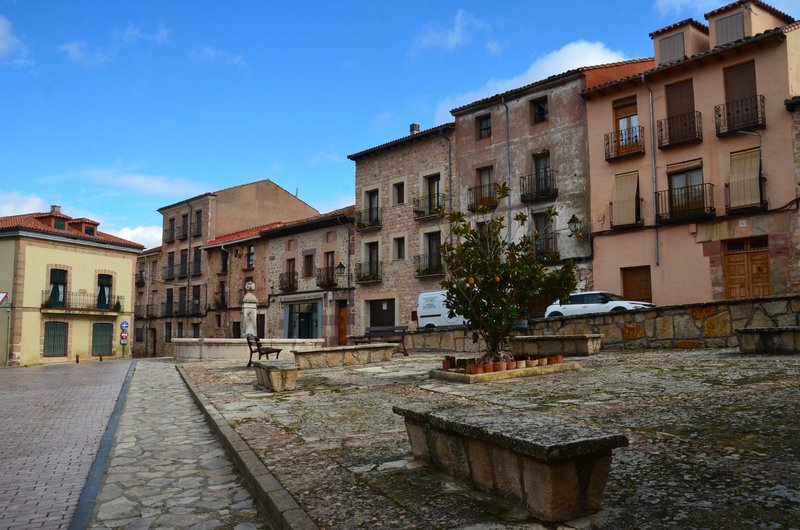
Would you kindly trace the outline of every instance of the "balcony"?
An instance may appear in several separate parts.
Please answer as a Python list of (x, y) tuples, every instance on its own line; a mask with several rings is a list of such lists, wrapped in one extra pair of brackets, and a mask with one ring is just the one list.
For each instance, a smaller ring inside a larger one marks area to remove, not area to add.
[(554, 170), (549, 169), (536, 172), (536, 173), (520, 177), (521, 202), (535, 202), (556, 199), (558, 192), (555, 181), (557, 172)]
[(767, 210), (768, 204), (766, 200), (766, 177), (761, 176), (736, 182), (730, 182), (725, 184), (726, 213), (731, 214), (736, 214), (753, 213)]
[(201, 223), (196, 222), (191, 224), (191, 235), (194, 237), (201, 237), (202, 235), (203, 224)]
[(174, 228), (168, 228), (163, 231), (163, 243), (171, 243), (175, 241), (175, 232)]
[(316, 286), (323, 288), (330, 288), (337, 287), (337, 276), (335, 267), (326, 267), (322, 268), (316, 268)]
[(298, 271), (289, 271), (287, 272), (283, 272), (279, 274), (279, 289), (284, 292), (291, 291), (296, 291), (298, 288)]
[(645, 153), (644, 131), (642, 125), (633, 127), (605, 134), (604, 138), (605, 148), (605, 160), (609, 161), (633, 155), (641, 155)]
[(202, 271), (201, 264), (202, 266), (202, 261), (193, 261), (188, 263), (188, 266), (189, 272), (192, 276), (196, 276), (201, 275)]
[(188, 315), (193, 316), (204, 316), (206, 307), (205, 298), (202, 294), (199, 298), (193, 299), (188, 300), (188, 304), (186, 308)]
[(367, 261), (369, 262), (358, 263), (355, 265), (356, 283), (374, 283), (382, 281), (382, 262), (378, 261)]
[(214, 292), (214, 307), (217, 309), (225, 309), (228, 307), (228, 303), (226, 293)]
[(60, 293), (55, 289), (51, 295), (50, 290), (42, 291), (42, 298), (41, 309), (70, 312), (95, 311), (118, 313), (123, 311), (124, 307), (124, 296), (112, 296), (107, 299), (99, 293), (71, 292), (62, 292)]
[(188, 238), (189, 232), (189, 227), (186, 225), (181, 225), (177, 227), (176, 228), (176, 236), (178, 240), (184, 240)]
[(188, 276), (188, 272), (189, 268), (187, 262), (183, 262), (175, 265), (174, 270), (176, 277), (180, 278), (184, 278)]
[(175, 304), (170, 302), (171, 303), (166, 303), (162, 304), (162, 311), (161, 316), (166, 317), (170, 317), (174, 315), (175, 313)]
[(136, 273), (135, 280), (135, 285), (138, 287), (144, 286), (146, 282), (145, 277), (144, 271), (140, 271)]
[(611, 230), (619, 230), (643, 226), (644, 222), (641, 210), (642, 200), (637, 191), (635, 198), (631, 200), (625, 200), (609, 203), (610, 223)]
[(188, 305), (187, 300), (183, 299), (185, 300), (180, 300), (174, 304), (174, 313), (173, 311), (174, 316), (186, 316), (188, 313)]
[(664, 149), (678, 145), (702, 142), (702, 117), (700, 112), (692, 112), (662, 119), (657, 121), (658, 145), (658, 149)]
[(137, 318), (144, 318), (147, 314), (147, 308), (150, 306), (146, 306), (142, 304), (137, 304), (134, 308), (134, 316)]
[(372, 207), (367, 209), (355, 212), (355, 216), (356, 230), (360, 231), (375, 230), (381, 228), (381, 207)]
[(715, 118), (716, 132), (717, 136), (722, 136), (735, 133), (739, 131), (745, 131), (765, 128), (766, 124), (765, 117), (765, 100), (763, 95), (757, 95), (743, 99), (715, 106)]
[(148, 317), (156, 317), (157, 315), (156, 305), (154, 304), (150, 304), (145, 307), (146, 312), (145, 316)]
[(433, 218), (437, 215), (438, 211), (444, 209), (446, 198), (446, 194), (434, 194), (420, 197), (413, 200), (413, 211), (415, 220), (421, 220)]
[(173, 264), (171, 265), (167, 265), (163, 267), (162, 276), (163, 280), (171, 280), (175, 278), (177, 270), (176, 266)]
[(496, 196), (496, 186), (494, 182), (490, 182), (490, 183), (474, 187), (468, 188), (468, 209), (474, 212), (480, 209), (493, 209), (497, 207), (498, 202)]
[(656, 221), (663, 224), (695, 221), (715, 217), (715, 211), (713, 197), (713, 183), (700, 184), (656, 192)]
[(414, 257), (415, 277), (420, 278), (434, 276), (440, 276), (444, 275), (444, 264), (441, 253), (435, 253), (437, 254), (418, 255)]
[(534, 255), (538, 261), (545, 262), (554, 262), (559, 260), (560, 256), (557, 247), (557, 241), (556, 234), (551, 232), (546, 232), (533, 242), (533, 249)]

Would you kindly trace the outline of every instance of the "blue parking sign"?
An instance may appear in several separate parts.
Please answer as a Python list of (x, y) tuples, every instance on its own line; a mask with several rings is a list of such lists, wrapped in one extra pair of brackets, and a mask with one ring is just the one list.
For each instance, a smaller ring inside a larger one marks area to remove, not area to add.
[(129, 324), (128, 321), (122, 321), (120, 325), (120, 327), (122, 330), (126, 330), (129, 328)]

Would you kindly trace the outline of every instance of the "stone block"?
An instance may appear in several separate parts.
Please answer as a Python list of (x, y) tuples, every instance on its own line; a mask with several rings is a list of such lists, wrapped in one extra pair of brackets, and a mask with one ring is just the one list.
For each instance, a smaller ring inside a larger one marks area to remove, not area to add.
[(358, 364), (358, 361), (356, 357), (355, 352), (351, 351), (346, 351), (343, 353), (342, 360), (343, 364), (348, 366)]
[(748, 319), (753, 311), (753, 304), (750, 302), (740, 302), (738, 303), (731, 303), (729, 308), (732, 320)]
[(326, 366), (330, 367), (341, 366), (344, 364), (344, 352), (340, 351), (329, 351), (325, 356), (326, 362)]
[(467, 438), (466, 442), (471, 474), (471, 480), (478, 488), (487, 491), (495, 491), (494, 476), (490, 446), (484, 441), (473, 438)]
[(788, 313), (788, 304), (786, 300), (775, 300), (773, 301), (765, 302), (760, 305), (767, 314), (773, 317), (784, 314)]
[(661, 340), (674, 338), (673, 321), (673, 317), (665, 315), (655, 320), (655, 337)]
[(712, 306), (708, 306), (704, 307), (697, 307), (690, 309), (689, 313), (699, 326), (699, 322), (715, 314), (717, 310)]
[(721, 312), (707, 319), (703, 324), (703, 335), (705, 338), (724, 337), (730, 336), (732, 332), (729, 312)]
[(315, 369), (324, 368), (328, 366), (325, 353), (314, 352), (306, 354), (305, 357), (308, 359), (310, 368)]
[(449, 433), (447, 433), (447, 437), (448, 449), (451, 460), (448, 470), (456, 476), (465, 480), (469, 480), (471, 475), (470, 466), (465, 440), (463, 437)]
[(700, 330), (694, 318), (688, 315), (677, 315), (673, 317), (674, 329), (674, 338), (681, 340), (700, 338)]
[(773, 327), (775, 324), (773, 320), (759, 307), (755, 307), (747, 323), (746, 327), (750, 328)]
[(427, 434), (426, 436), (427, 423), (415, 421), (407, 417), (405, 419), (405, 425), (412, 451), (414, 457), (423, 461), (428, 462), (430, 461), (430, 453), (428, 447)]
[(623, 323), (620, 328), (622, 335), (624, 340), (628, 341), (638, 339), (644, 337), (644, 328), (641, 324), (637, 323)]
[(495, 487), (497, 491), (505, 494), (509, 494), (520, 500), (524, 499), (522, 488), (522, 472), (519, 461), (518, 454), (506, 448), (499, 447), (495, 445), (491, 447), (491, 457), (495, 478)]

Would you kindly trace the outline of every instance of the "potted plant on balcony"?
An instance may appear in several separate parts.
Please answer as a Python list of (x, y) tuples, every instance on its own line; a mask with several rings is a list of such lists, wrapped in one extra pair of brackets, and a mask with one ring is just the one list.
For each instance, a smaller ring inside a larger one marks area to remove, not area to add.
[[(538, 295), (547, 294), (556, 298), (565, 297), (575, 289), (574, 263), (568, 261), (560, 267), (547, 270), (542, 262), (537, 260), (533, 251), (538, 234), (526, 235), (516, 239), (506, 230), (507, 226), (503, 216), (489, 213), (486, 209), (480, 209), (477, 214), (482, 216), (483, 226), (479, 229), (460, 211), (450, 212), (446, 217), (452, 226), (452, 241), (442, 244), (442, 253), (448, 277), (440, 283), (446, 291), (446, 305), (451, 313), (463, 315), (467, 320), (467, 327), (471, 331), (473, 342), (483, 341), (486, 349), (485, 360), (501, 356), (514, 332), (514, 327), (523, 309), (529, 307)], [(508, 186), (502, 183), (496, 186), (498, 201), (509, 196)], [(525, 227), (527, 216), (520, 212), (513, 217), (518, 227)], [(558, 215), (554, 209), (549, 209), (548, 215)]]

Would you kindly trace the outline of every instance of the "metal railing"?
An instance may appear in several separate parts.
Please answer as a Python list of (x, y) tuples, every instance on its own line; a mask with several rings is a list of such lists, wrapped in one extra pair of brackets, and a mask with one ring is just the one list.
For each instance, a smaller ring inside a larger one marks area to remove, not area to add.
[(614, 209), (615, 203), (613, 202), (609, 203), (610, 227), (613, 229), (618, 229), (636, 226), (642, 226), (644, 222), (641, 210), (642, 199), (637, 191), (635, 198), (631, 200), (622, 201), (618, 201), (617, 207), (622, 209), (633, 208), (634, 212), (632, 219), (621, 219), (620, 222), (614, 223)]
[(138, 318), (142, 318), (146, 316), (147, 314), (147, 310), (149, 306), (145, 306), (144, 304), (137, 304), (134, 308), (134, 316)]
[(489, 208), (491, 209), (497, 207), (496, 186), (494, 182), (490, 182), (490, 183), (478, 186), (468, 188), (468, 209), (474, 211), (480, 207)]
[(414, 256), (414, 260), (415, 276), (420, 277), (420, 276), (439, 275), (444, 274), (444, 264), (441, 253), (436, 253), (434, 254), (427, 254)]
[(700, 184), (656, 192), (656, 220), (660, 223), (690, 221), (715, 216), (715, 211), (713, 197), (713, 184), (709, 183)]
[(605, 150), (605, 160), (611, 160), (630, 155), (635, 155), (644, 154), (645, 150), (644, 130), (642, 125), (629, 128), (605, 134), (604, 138)]
[(738, 131), (763, 128), (766, 126), (765, 113), (765, 99), (763, 95), (757, 95), (715, 106), (715, 116), (716, 134), (720, 136), (734, 133)]
[(215, 308), (220, 309), (224, 309), (228, 307), (228, 302), (227, 297), (225, 292), (219, 293), (221, 292), (214, 292), (214, 304)]
[(174, 265), (174, 270), (175, 273), (178, 278), (184, 278), (188, 276), (188, 272), (189, 268), (187, 262), (182, 262)]
[(42, 300), (41, 307), (46, 308), (70, 310), (94, 310), (120, 312), (124, 310), (124, 296), (111, 296), (106, 299), (98, 293), (72, 292), (64, 292), (60, 293), (56, 290), (44, 290), (42, 293)]
[(135, 285), (137, 286), (141, 286), (145, 285), (146, 281), (145, 274), (143, 271), (140, 271), (136, 273), (135, 280)]
[(355, 268), (356, 282), (362, 283), (373, 282), (381, 282), (383, 274), (381, 261), (368, 261), (361, 263), (356, 263)]
[(190, 261), (188, 264), (188, 268), (189, 272), (192, 276), (196, 276), (201, 274), (202, 272), (201, 268), (202, 262), (200, 261)]
[(167, 265), (163, 267), (162, 274), (162, 279), (167, 280), (171, 280), (175, 278), (177, 270), (175, 263), (171, 265)]
[(191, 224), (191, 233), (193, 237), (197, 237), (202, 236), (202, 231), (203, 225), (202, 223), (195, 222)]
[(540, 235), (540, 237), (534, 241), (533, 246), (534, 256), (541, 261), (555, 261), (559, 259), (559, 255), (557, 247), (557, 238), (554, 232), (549, 231)]
[(766, 199), (766, 177), (761, 176), (737, 182), (730, 182), (725, 184), (726, 213), (738, 213), (749, 211), (766, 210), (768, 206)]
[(298, 289), (298, 271), (289, 271), (287, 272), (281, 272), (279, 275), (279, 289), (283, 291), (294, 291)]
[(413, 200), (413, 213), (416, 220), (436, 215), (439, 209), (444, 209), (447, 195), (439, 193), (420, 197)]
[(658, 144), (659, 150), (669, 147), (685, 143), (698, 142), (702, 141), (702, 116), (699, 111), (664, 118), (657, 121)]
[(380, 228), (382, 223), (381, 218), (381, 207), (373, 207), (355, 212), (355, 221), (357, 230), (366, 230)]
[(180, 225), (176, 227), (176, 238), (179, 240), (183, 240), (188, 238), (189, 232), (189, 227), (186, 225)]
[(175, 241), (175, 232), (174, 228), (168, 228), (163, 230), (163, 243), (171, 243)]
[(558, 194), (555, 179), (557, 171), (550, 169), (535, 172), (535, 173), (520, 177), (521, 202), (530, 202), (554, 199)]
[(337, 287), (337, 278), (336, 271), (335, 267), (325, 267), (321, 268), (316, 268), (316, 285), (323, 288)]

